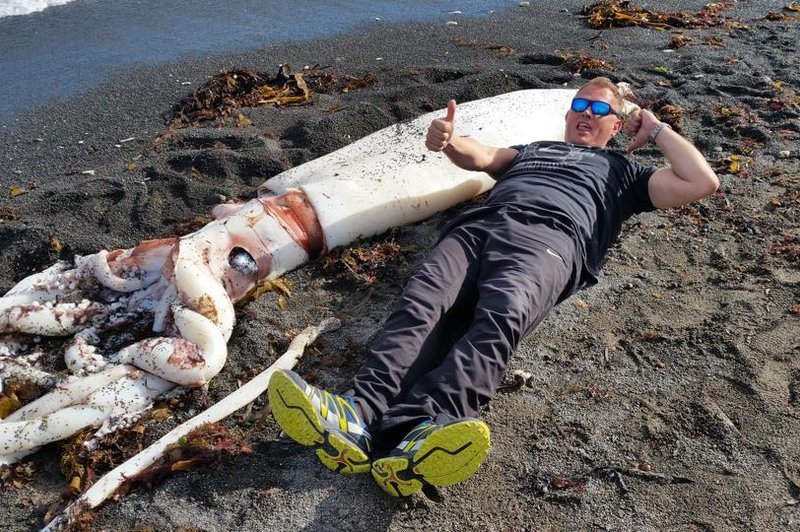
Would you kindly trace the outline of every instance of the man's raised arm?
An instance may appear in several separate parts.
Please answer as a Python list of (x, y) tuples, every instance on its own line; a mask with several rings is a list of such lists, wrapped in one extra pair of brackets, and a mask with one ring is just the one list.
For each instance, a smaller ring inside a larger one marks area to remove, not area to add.
[(495, 179), (504, 173), (519, 152), (513, 148), (500, 148), (487, 146), (469, 137), (460, 137), (454, 136), (456, 105), (455, 100), (449, 100), (446, 117), (432, 121), (426, 136), (426, 147), (430, 150), (436, 152), (443, 152), (454, 164), (463, 169), (474, 171), (484, 171)]
[(648, 191), (652, 204), (658, 208), (675, 207), (701, 199), (714, 193), (719, 186), (719, 180), (705, 158), (691, 143), (662, 123), (648, 110), (638, 110), (631, 114), (624, 126), (625, 133), (633, 137), (628, 147), (629, 153), (649, 142), (655, 142), (669, 162), (669, 166), (655, 171), (648, 184)]

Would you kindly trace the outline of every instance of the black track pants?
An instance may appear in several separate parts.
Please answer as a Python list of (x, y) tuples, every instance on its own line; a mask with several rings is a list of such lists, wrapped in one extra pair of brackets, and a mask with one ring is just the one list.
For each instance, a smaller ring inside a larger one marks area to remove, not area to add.
[(431, 418), (441, 421), (477, 416), (480, 407), (493, 397), (503, 377), (510, 356), (521, 339), (536, 327), (556, 303), (570, 294), (575, 283), (574, 243), (561, 233), (541, 224), (533, 225), (502, 211), (451, 230), (441, 241), (428, 258), (407, 282), (396, 308), (371, 346), (367, 361), (355, 376), (353, 390), (355, 398), (362, 408), (378, 447), (392, 446), (419, 422)]

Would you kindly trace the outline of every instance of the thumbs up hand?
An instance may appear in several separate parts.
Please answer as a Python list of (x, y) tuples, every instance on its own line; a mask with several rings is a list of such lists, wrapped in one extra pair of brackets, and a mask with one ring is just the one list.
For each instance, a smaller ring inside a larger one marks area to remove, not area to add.
[(432, 121), (429, 127), (426, 138), (426, 146), (430, 151), (439, 152), (445, 149), (449, 144), (454, 132), (454, 119), (457, 105), (455, 100), (450, 100), (448, 104), (446, 116), (440, 119), (436, 119)]

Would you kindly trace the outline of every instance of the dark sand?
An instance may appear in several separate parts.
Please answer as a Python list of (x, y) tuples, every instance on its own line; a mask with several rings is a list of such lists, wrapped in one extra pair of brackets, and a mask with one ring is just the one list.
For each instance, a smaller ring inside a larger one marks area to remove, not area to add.
[[(231, 56), (195, 59), (164, 67), (122, 72), (91, 94), (47, 105), (0, 132), (2, 199), (0, 286), (4, 291), (24, 276), (72, 254), (134, 245), (140, 240), (165, 235), (177, 224), (205, 214), (222, 198), (251, 198), (257, 185), (281, 169), (330, 152), (370, 132), (445, 105), (449, 97), (464, 101), (519, 89), (576, 86), (582, 81), (555, 61), (556, 51), (583, 51), (614, 63), (613, 78), (630, 82), (643, 103), (659, 110), (666, 104), (681, 106), (680, 128), (720, 170), (721, 192), (688, 208), (644, 215), (630, 221), (606, 268), (600, 284), (567, 300), (519, 347), (510, 367), (532, 373), (531, 387), (499, 393), (483, 415), (492, 430), (493, 449), (483, 469), (465, 483), (402, 501), (386, 497), (369, 477), (350, 479), (328, 472), (308, 450), (281, 438), (273, 421), (233, 416), (226, 425), (241, 430), (254, 452), (235, 455), (193, 472), (176, 472), (151, 485), (140, 486), (96, 512), (89, 529), (192, 530), (792, 530), (800, 527), (800, 256), (797, 103), (777, 109), (775, 82), (800, 90), (797, 61), (798, 21), (766, 21), (765, 15), (789, 2), (742, 1), (726, 14), (743, 19), (750, 30), (687, 29), (695, 43), (671, 53), (663, 52), (673, 33), (634, 28), (594, 31), (576, 15), (583, 2), (553, 2), (480, 20), (461, 20), (458, 26), (377, 27), (333, 40), (271, 47)], [(288, 343), (288, 334), (331, 314), (343, 317), (345, 326), (310, 349), (298, 371), (332, 390), (345, 387), (401, 288), (401, 274), (421, 260), (452, 211), (386, 236), (401, 245), (402, 266), (370, 288), (323, 270), (320, 260), (286, 276), (295, 290), (282, 311), (276, 294), (267, 294), (240, 310), (226, 366), (206, 393), (192, 392), (167, 423), (145, 422), (144, 444), (268, 365)], [(149, 147), (164, 125), (160, 116), (191, 89), (219, 70), (235, 66), (271, 72), (281, 63), (331, 65), (350, 75), (376, 74), (378, 81), (371, 88), (321, 96), (308, 107), (243, 109), (253, 127), (208, 127), (180, 132), (157, 153)], [(68, 481), (58, 470), (62, 444), (48, 446), (30, 458), (35, 477), (18, 489), (0, 490), (0, 520), (5, 530), (36, 530)], [(514, 48), (506, 58), (487, 48), (456, 46), (452, 39)], [(658, 2), (660, 9), (698, 9), (704, 2)], [(650, 148), (636, 155), (644, 163), (661, 164), (660, 153)], [(740, 154), (743, 168), (733, 173), (725, 159)], [(12, 184), (31, 190), (12, 199), (4, 194)], [(722, 46), (702, 44), (707, 37), (718, 37)], [(60, 368), (57, 343), (50, 364)], [(52, 238), (64, 244), (59, 254), (52, 250)], [(345, 109), (326, 113), (336, 103)]]

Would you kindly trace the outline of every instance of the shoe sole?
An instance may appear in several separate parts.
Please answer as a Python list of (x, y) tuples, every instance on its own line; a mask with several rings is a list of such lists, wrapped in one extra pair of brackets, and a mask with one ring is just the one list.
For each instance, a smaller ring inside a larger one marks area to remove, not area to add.
[(295, 441), (305, 446), (315, 447), (317, 456), (324, 465), (333, 471), (347, 475), (366, 474), (370, 469), (370, 458), (363, 450), (348, 439), (342, 432), (329, 430), (325, 428), (321, 419), (303, 388), (288, 375), (282, 372), (277, 372), (272, 376), (268, 390), (268, 396), (274, 418), (284, 432)]
[(459, 422), (443, 427), (428, 435), (419, 449), (412, 455), (391, 456), (377, 460), (372, 465), (371, 473), (382, 489), (390, 495), (397, 497), (408, 496), (421, 489), (425, 483), (436, 486), (445, 486), (464, 481), (477, 471), (487, 456), (490, 446), (490, 433), (485, 423), (477, 420)]

